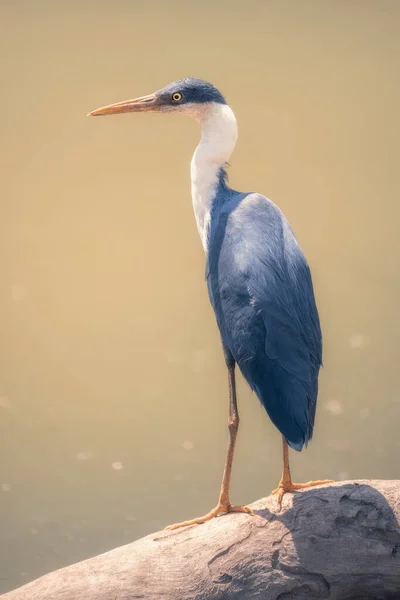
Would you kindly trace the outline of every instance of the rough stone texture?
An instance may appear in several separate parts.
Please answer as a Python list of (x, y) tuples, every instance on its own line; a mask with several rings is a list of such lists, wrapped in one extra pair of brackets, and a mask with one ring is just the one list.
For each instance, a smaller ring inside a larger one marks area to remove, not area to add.
[(165, 531), (150, 535), (128, 545), (46, 575), (29, 584), (1, 596), (2, 600), (236, 600), (347, 599), (358, 600), (400, 599), (400, 481), (365, 481), (334, 484), (286, 495), (280, 513), (272, 496), (252, 504), (256, 516), (237, 514), (222, 516), (207, 523), (169, 532)]

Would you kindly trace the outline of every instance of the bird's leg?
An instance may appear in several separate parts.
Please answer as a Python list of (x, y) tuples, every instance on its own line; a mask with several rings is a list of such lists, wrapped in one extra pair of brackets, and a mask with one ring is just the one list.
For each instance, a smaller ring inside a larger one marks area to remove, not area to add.
[(235, 363), (232, 358), (230, 361), (226, 351), (226, 359), (228, 370), (229, 400), (229, 417), (228, 421), (229, 435), (229, 440), (219, 499), (216, 507), (204, 516), (172, 525), (165, 528), (171, 530), (195, 524), (200, 524), (217, 516), (221, 513), (235, 512), (248, 513), (254, 514), (248, 506), (236, 506), (232, 505), (229, 498), (229, 494), (232, 466), (234, 451), (238, 429), (239, 421), (239, 416), (237, 407), (235, 377)]
[(306, 483), (293, 483), (291, 477), (289, 462), (289, 453), (288, 444), (284, 436), (282, 436), (283, 442), (283, 469), (282, 476), (277, 488), (272, 491), (271, 494), (277, 494), (277, 504), (281, 506), (282, 499), (285, 493), (316, 486), (334, 482), (331, 480), (322, 480), (310, 481)]
[(229, 439), (226, 458), (218, 504), (216, 508), (220, 509), (219, 512), (253, 512), (247, 507), (238, 507), (231, 504), (229, 497), (230, 484), (234, 452), (239, 424), (239, 416), (237, 406), (235, 375), (235, 364), (233, 360), (227, 359), (228, 373), (229, 397), (229, 415), (228, 419)]

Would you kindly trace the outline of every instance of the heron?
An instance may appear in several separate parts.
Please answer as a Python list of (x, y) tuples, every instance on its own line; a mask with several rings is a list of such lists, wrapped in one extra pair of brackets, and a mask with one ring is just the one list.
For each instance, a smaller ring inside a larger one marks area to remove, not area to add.
[(332, 482), (321, 480), (298, 483), (292, 481), (289, 462), (289, 447), (299, 452), (312, 439), (318, 391), (318, 378), (322, 360), (322, 336), (309, 265), (284, 214), (270, 199), (258, 193), (237, 191), (229, 187), (226, 168), (238, 138), (238, 125), (233, 111), (219, 90), (212, 84), (197, 78), (186, 78), (171, 83), (151, 94), (105, 106), (92, 112), (87, 116), (101, 116), (134, 112), (178, 113), (194, 117), (201, 125), (201, 138), (191, 160), (191, 194), (196, 223), (206, 258), (205, 274), (209, 298), (214, 311), (220, 334), (228, 379), (229, 414), (228, 419), (228, 445), (219, 497), (216, 507), (203, 516), (169, 526), (167, 530), (202, 523), (224, 513), (253, 513), (249, 506), (234, 506), (230, 500), (230, 485), (233, 459), (239, 423), (235, 378), (236, 364), (281, 435), (283, 447), (283, 468), (281, 478), (274, 492), (279, 506), (285, 493)]

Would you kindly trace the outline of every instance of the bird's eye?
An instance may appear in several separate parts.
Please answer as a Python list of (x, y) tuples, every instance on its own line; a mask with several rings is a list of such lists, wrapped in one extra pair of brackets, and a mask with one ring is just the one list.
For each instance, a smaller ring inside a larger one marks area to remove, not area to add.
[(175, 102), (180, 102), (182, 99), (182, 94), (178, 92), (176, 92), (172, 94), (172, 100)]

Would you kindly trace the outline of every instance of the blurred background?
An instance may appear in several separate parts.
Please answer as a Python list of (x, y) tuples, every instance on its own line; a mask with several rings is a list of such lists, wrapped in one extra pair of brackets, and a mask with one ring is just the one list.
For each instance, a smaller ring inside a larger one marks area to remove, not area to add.
[[(232, 187), (264, 193), (283, 208), (312, 267), (324, 336), (324, 360), (314, 441), (305, 453), (292, 453), (293, 479), (399, 478), (400, 437), (399, 326), (400, 272), (398, 143), (400, 132), (400, 3), (395, 0), (229, 0), (193, 2), (157, 0), (37, 2), (2, 0), (0, 7), (1, 208), (0, 231), (0, 516), (1, 520), (0, 591), (6, 591), (51, 570), (129, 542), (173, 522), (202, 514), (216, 505), (227, 441), (227, 383), (219, 337), (204, 281), (204, 258), (191, 207), (189, 163), (199, 136), (198, 124), (182, 116), (142, 114), (88, 120), (86, 113), (102, 105), (149, 93), (176, 79), (191, 75), (212, 81), (225, 94), (239, 120), (239, 143), (231, 161), (230, 180)], [(245, 504), (266, 495), (276, 486), (281, 470), (281, 439), (254, 395), (239, 381), (240, 430), (233, 474), (232, 502)]]

